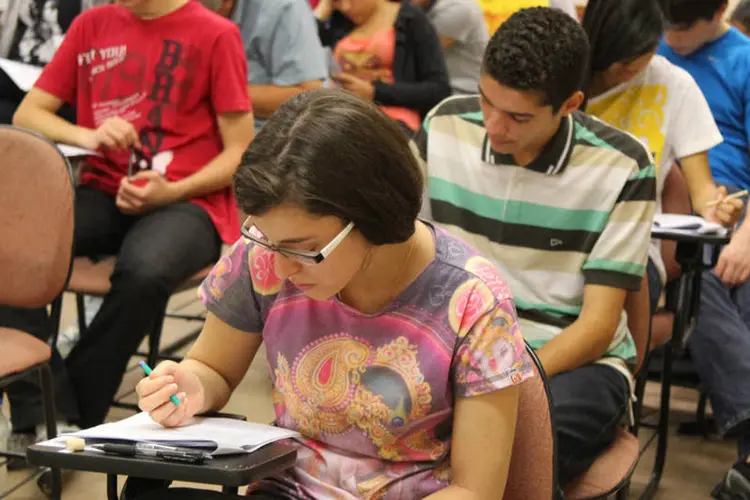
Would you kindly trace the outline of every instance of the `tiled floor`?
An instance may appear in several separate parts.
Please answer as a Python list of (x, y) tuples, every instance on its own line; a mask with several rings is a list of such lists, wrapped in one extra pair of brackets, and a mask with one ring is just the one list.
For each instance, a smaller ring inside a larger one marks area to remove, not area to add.
[[(701, 438), (678, 436), (675, 431), (679, 421), (693, 419), (696, 398), (694, 391), (677, 389), (673, 393), (672, 431), (670, 438), (666, 468), (656, 499), (704, 500), (708, 498), (711, 489), (735, 459), (735, 445), (729, 442), (714, 442)], [(273, 418), (271, 403), (271, 386), (265, 365), (265, 356), (261, 353), (228, 404), (226, 411), (247, 415), (251, 421), (268, 422)], [(96, 499), (105, 498), (105, 479), (101, 474), (70, 472), (65, 475), (64, 499)], [(653, 460), (653, 445), (644, 455), (636, 471), (631, 489), (631, 498), (636, 498), (649, 479)], [(163, 341), (169, 343), (190, 331), (196, 325), (177, 320), (167, 320)], [(173, 298), (170, 308), (191, 312), (199, 309), (192, 292), (186, 292)], [(8, 500), (42, 500), (46, 499), (32, 482), (10, 495)], [(20, 481), (27, 473), (8, 473), (0, 466), (0, 493)], [(142, 376), (140, 370), (134, 367), (126, 376), (122, 387), (123, 393), (133, 387), (138, 378)], [(645, 404), (652, 407), (656, 405), (659, 390), (649, 385)], [(72, 300), (66, 300), (64, 311), (64, 325), (73, 320)], [(128, 411), (112, 409), (109, 419), (117, 419), (128, 415)], [(642, 440), (645, 441), (649, 431), (644, 430)]]

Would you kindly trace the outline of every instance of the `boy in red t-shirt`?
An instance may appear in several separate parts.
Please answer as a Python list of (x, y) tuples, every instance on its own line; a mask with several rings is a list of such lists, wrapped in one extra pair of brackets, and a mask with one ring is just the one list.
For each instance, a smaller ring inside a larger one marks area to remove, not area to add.
[[(186, 279), (218, 258), (222, 241), (229, 244), (238, 238), (238, 214), (231, 186), (233, 174), (253, 136), (253, 120), (247, 89), (247, 68), (243, 45), (236, 25), (191, 0), (118, 0), (117, 4), (93, 8), (81, 14), (71, 26), (62, 45), (14, 116), (14, 124), (34, 130), (54, 140), (98, 151), (102, 156), (86, 158), (76, 195), (75, 254), (87, 256), (118, 255), (111, 288), (98, 313), (65, 361), (79, 411), (77, 422), (84, 428), (103, 422), (128, 361), (146, 333), (160, 315), (172, 291)], [(54, 114), (65, 102), (76, 105), (78, 118), (75, 126)]]

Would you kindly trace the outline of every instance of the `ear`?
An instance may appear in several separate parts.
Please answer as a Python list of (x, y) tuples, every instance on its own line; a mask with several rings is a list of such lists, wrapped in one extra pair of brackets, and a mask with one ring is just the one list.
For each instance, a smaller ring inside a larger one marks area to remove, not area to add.
[(713, 20), (721, 22), (724, 18), (729, 6), (729, 2), (727, 1), (726, 0), (716, 13)]
[(582, 91), (576, 91), (564, 102), (560, 109), (561, 116), (566, 116), (574, 112), (580, 108), (584, 101), (585, 96)]

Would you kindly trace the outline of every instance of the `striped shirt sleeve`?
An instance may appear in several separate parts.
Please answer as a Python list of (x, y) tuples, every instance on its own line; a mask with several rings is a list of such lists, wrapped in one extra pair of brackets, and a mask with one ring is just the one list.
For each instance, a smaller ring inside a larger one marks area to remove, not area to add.
[(630, 290), (638, 290), (646, 268), (651, 229), (655, 210), (656, 186), (655, 167), (652, 161), (641, 168), (635, 167), (622, 189), (602, 233), (595, 244), (583, 267), (584, 280), (586, 285), (599, 285)]

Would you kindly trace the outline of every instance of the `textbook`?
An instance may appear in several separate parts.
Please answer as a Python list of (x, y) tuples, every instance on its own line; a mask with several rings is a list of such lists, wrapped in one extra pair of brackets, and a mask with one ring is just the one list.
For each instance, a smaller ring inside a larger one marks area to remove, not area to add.
[(65, 437), (76, 437), (85, 439), (87, 445), (107, 443), (125, 443), (129, 444), (139, 442), (154, 443), (195, 449), (205, 451), (214, 456), (250, 453), (268, 444), (281, 440), (299, 437), (299, 433), (270, 425), (248, 422), (227, 418), (195, 417), (182, 427), (174, 428), (166, 428), (153, 421), (147, 413), (143, 412), (131, 417), (73, 433), (64, 434), (59, 437), (41, 444), (48, 446), (65, 447)]

